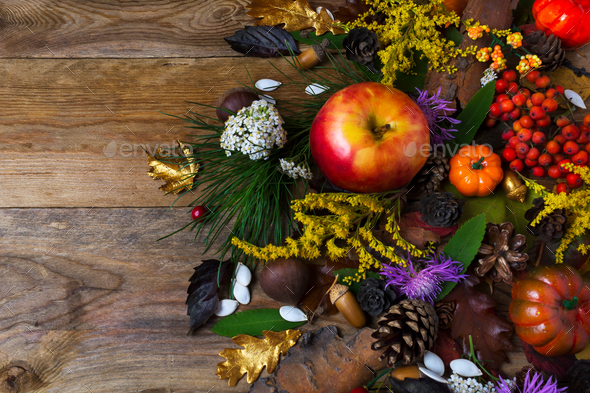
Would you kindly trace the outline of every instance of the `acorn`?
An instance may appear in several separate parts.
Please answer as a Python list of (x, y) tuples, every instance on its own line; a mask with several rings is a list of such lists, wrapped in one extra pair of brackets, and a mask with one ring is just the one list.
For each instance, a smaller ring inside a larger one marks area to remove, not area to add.
[(266, 264), (259, 276), (260, 285), (264, 293), (271, 298), (280, 302), (287, 304), (296, 305), (304, 294), (307, 288), (309, 280), (309, 270), (306, 264), (302, 261), (298, 259), (278, 259)]
[(315, 44), (309, 48), (301, 53), (297, 58), (297, 62), (296, 65), (298, 69), (303, 70), (310, 69), (321, 62), (326, 56), (326, 51), (324, 46)]
[(507, 195), (507, 198), (513, 200), (518, 201), (523, 203), (526, 198), (527, 190), (526, 186), (522, 180), (516, 172), (509, 170), (504, 171), (504, 177), (502, 181), (502, 186)]
[(228, 90), (219, 97), (216, 104), (216, 114), (219, 120), (225, 122), (231, 114), (219, 108), (224, 108), (236, 113), (241, 109), (249, 106), (255, 101), (260, 99), (254, 91), (244, 87), (237, 87)]
[(330, 299), (339, 311), (351, 325), (357, 328), (362, 328), (366, 323), (365, 315), (360, 306), (356, 298), (349, 290), (347, 286), (339, 284), (335, 284), (330, 291)]

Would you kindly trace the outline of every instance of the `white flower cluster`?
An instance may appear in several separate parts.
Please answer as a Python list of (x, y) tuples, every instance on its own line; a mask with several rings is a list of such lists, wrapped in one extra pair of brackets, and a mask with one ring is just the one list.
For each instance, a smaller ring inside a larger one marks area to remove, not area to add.
[[(452, 393), (497, 393), (495, 386), (492, 382), (488, 382), (484, 385), (478, 382), (474, 378), (469, 378), (465, 379), (454, 373), (448, 380), (448, 386)], [(511, 389), (515, 384), (514, 380), (507, 379), (509, 380), (505, 380), (506, 383)]]
[(312, 174), (310, 173), (309, 169), (301, 165), (296, 166), (294, 162), (286, 160), (287, 159), (279, 159), (281, 166), (280, 170), (288, 176), (294, 179), (303, 178), (308, 180), (312, 178)]
[(483, 76), (480, 81), (481, 83), (481, 87), (484, 87), (486, 84), (495, 80), (499, 77), (498, 76), (494, 70), (490, 68), (489, 68), (484, 71), (484, 72)]
[(240, 152), (249, 156), (250, 160), (268, 159), (270, 153), (270, 149), (276, 146), (279, 148), (283, 147), (287, 140), (286, 132), (283, 128), (284, 121), (280, 116), (278, 110), (269, 102), (262, 100), (258, 100), (253, 102), (251, 106), (242, 109), (235, 115), (230, 116), (225, 123), (225, 129), (220, 139), (220, 146), (226, 151), (226, 155), (230, 156), (232, 152)]

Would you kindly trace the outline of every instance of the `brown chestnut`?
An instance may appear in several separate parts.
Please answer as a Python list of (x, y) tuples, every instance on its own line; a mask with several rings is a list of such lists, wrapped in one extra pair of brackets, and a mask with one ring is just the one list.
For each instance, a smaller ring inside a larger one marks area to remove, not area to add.
[(255, 101), (261, 99), (251, 90), (244, 87), (237, 87), (228, 90), (220, 96), (216, 104), (216, 114), (219, 120), (225, 122), (231, 114), (220, 108), (224, 108), (236, 113), (241, 109), (249, 106)]
[(334, 285), (330, 291), (330, 299), (339, 311), (351, 325), (357, 328), (362, 328), (366, 323), (366, 318), (355, 296), (350, 292), (348, 287), (340, 284)]
[(277, 259), (266, 264), (259, 276), (260, 285), (264, 293), (272, 299), (288, 304), (296, 305), (307, 289), (309, 278), (309, 271), (307, 265), (302, 261), (298, 259)]

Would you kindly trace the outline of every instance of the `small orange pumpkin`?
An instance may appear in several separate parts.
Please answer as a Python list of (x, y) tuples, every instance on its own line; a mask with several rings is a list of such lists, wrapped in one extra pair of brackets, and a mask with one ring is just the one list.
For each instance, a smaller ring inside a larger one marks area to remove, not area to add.
[(461, 148), (450, 161), (450, 167), (449, 180), (463, 196), (476, 196), (483, 197), (492, 193), (495, 188), (503, 179), (504, 173), (501, 167), (501, 158), (496, 154), (486, 145), (469, 145)]

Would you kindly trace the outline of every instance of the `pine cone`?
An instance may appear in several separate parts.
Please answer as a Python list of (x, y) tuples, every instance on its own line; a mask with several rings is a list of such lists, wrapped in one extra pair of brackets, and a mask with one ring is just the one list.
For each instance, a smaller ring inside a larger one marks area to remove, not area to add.
[(370, 31), (365, 27), (357, 28), (351, 29), (343, 41), (343, 46), (346, 50), (346, 55), (347, 59), (362, 65), (366, 65), (372, 62), (376, 55), (379, 49), (379, 45), (376, 34)]
[(565, 58), (565, 51), (562, 47), (561, 40), (556, 36), (552, 34), (548, 37), (542, 30), (538, 30), (526, 36), (523, 40), (525, 46), (528, 46), (528, 50), (539, 57), (543, 64), (537, 69), (540, 70), (552, 71), (559, 67), (563, 62)]
[(362, 310), (372, 316), (376, 316), (388, 309), (395, 301), (396, 295), (392, 287), (385, 288), (386, 283), (385, 280), (373, 278), (366, 278), (360, 286), (359, 291), (357, 295), (357, 299)]
[(524, 385), (526, 377), (528, 373), (534, 373), (529, 378), (534, 376), (535, 373), (538, 374), (540, 373), (542, 377), (545, 382), (549, 380), (550, 376), (551, 375), (549, 375), (543, 371), (540, 372), (529, 366), (523, 366), (522, 369), (515, 374), (516, 380), (516, 384), (518, 387), (520, 392), (524, 390)]
[(478, 251), (478, 256), (483, 257), (478, 260), (478, 265), (475, 269), (476, 275), (483, 277), (489, 272), (490, 276), (494, 281), (498, 282), (502, 280), (507, 283), (511, 281), (513, 277), (512, 270), (525, 270), (528, 258), (528, 254), (522, 252), (526, 247), (526, 240), (525, 236), (521, 234), (513, 235), (514, 227), (510, 221), (499, 225), (488, 223), (486, 229), (486, 233), (483, 242)]
[(380, 356), (381, 360), (386, 359), (389, 367), (394, 368), (396, 362), (401, 361), (405, 365), (411, 364), (424, 356), (425, 352), (433, 346), (438, 332), (438, 319), (435, 309), (430, 303), (415, 299), (407, 299), (391, 307), (388, 311), (378, 322), (379, 327), (371, 334), (376, 340), (371, 347), (375, 351), (385, 349)]
[(448, 192), (441, 193), (437, 192), (433, 192), (424, 197), (420, 202), (420, 214), (422, 215), (421, 220), (431, 226), (438, 227), (449, 227), (455, 225), (458, 221), (462, 213), (462, 207), (454, 196), (454, 195)]
[(568, 393), (590, 393), (590, 360), (578, 360), (573, 364), (567, 372), (567, 375), (570, 380), (570, 384), (568, 388)]
[[(552, 213), (545, 217), (536, 225), (534, 227), (529, 224), (527, 227), (533, 234), (539, 236), (542, 241), (550, 242), (554, 239), (558, 239), (562, 238), (566, 228), (567, 221), (567, 217), (564, 209), (555, 209)], [(534, 206), (526, 211), (524, 217), (531, 223), (545, 207), (543, 198), (536, 198), (533, 202)]]
[(441, 182), (445, 180), (448, 176), (450, 169), (449, 159), (445, 157), (443, 151), (436, 149), (431, 152), (429, 157), (426, 163), (416, 177), (416, 179), (421, 188), (428, 192), (439, 190)]
[(435, 308), (439, 321), (439, 329), (448, 329), (453, 321), (455, 306), (456, 306), (454, 302), (439, 302), (435, 304)]

